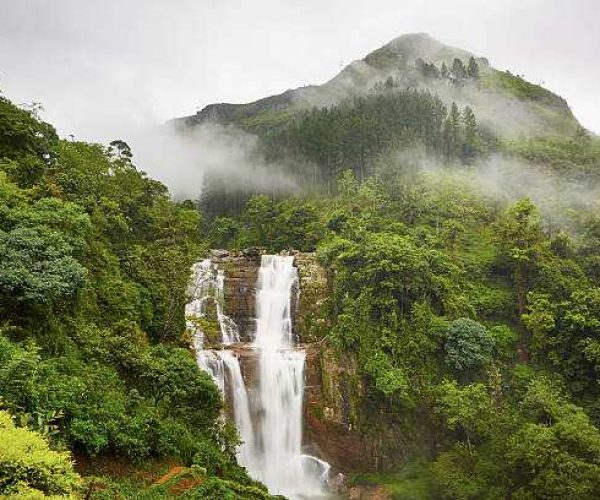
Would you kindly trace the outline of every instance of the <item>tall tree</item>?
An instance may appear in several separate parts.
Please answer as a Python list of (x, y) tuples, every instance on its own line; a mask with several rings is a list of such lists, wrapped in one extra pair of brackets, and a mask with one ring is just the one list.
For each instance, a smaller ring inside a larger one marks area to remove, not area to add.
[(464, 80), (467, 76), (467, 70), (463, 62), (458, 58), (454, 58), (451, 71), (451, 76), (458, 82)]
[(443, 62), (441, 68), (440, 73), (442, 78), (447, 78), (449, 74), (449, 71), (447, 66), (445, 62)]
[(467, 71), (468, 77), (472, 79), (476, 80), (480, 78), (480, 75), (479, 66), (474, 57), (470, 57), (468, 64)]
[(528, 198), (523, 198), (508, 208), (499, 223), (497, 229), (502, 255), (508, 262), (513, 274), (513, 278), (517, 296), (517, 309), (519, 316), (524, 314), (526, 306), (526, 297), (530, 287), (534, 271), (542, 250), (541, 245), (543, 238), (540, 213), (532, 201)]
[(463, 159), (467, 160), (473, 157), (476, 152), (478, 147), (477, 140), (477, 126), (475, 114), (469, 106), (466, 106), (463, 111), (462, 116), (462, 120), (464, 124), (464, 134), (463, 155)]

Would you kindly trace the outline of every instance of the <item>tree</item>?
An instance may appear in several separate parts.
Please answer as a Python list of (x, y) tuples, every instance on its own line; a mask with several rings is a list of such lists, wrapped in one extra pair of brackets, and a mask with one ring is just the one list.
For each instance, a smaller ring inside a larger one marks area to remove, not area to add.
[(479, 80), (480, 76), (479, 66), (474, 57), (471, 56), (468, 63), (467, 72), (468, 77), (474, 80)]
[(133, 155), (130, 147), (125, 141), (121, 140), (112, 140), (109, 145), (109, 153), (113, 155), (118, 159), (127, 162), (131, 162)]
[(464, 370), (478, 367), (490, 361), (495, 345), (494, 340), (490, 332), (482, 325), (473, 320), (466, 318), (460, 318), (450, 323), (446, 335), (445, 349), (446, 353), (446, 361), (449, 365), (458, 370)]
[(444, 130), (445, 153), (447, 157), (454, 158), (460, 150), (461, 134), (461, 125), (462, 119), (460, 111), (456, 103), (454, 101), (451, 106), (449, 114), (445, 121)]
[(8, 232), (0, 231), (0, 259), (2, 263), (0, 270), (0, 300), (5, 304), (50, 305), (65, 297), (72, 296), (83, 284), (86, 270), (72, 257), (73, 249), (61, 234), (44, 226), (35, 228), (20, 227)]
[(527, 421), (522, 427), (509, 438), (506, 458), (509, 469), (509, 478), (515, 498), (562, 498), (595, 499), (600, 488), (600, 432), (581, 408), (571, 403), (558, 393), (549, 380), (540, 377), (531, 383), (523, 401), (523, 413)]
[(467, 70), (463, 62), (458, 58), (454, 58), (452, 65), (450, 74), (457, 83), (459, 83), (467, 77)]
[(442, 78), (445, 79), (449, 76), (449, 71), (447, 66), (445, 62), (443, 62), (441, 68), (440, 73)]
[(10, 179), (20, 187), (29, 188), (39, 183), (54, 161), (55, 157), (55, 148), (58, 142), (58, 137), (54, 128), (50, 125), (41, 121), (36, 115), (35, 110), (27, 110), (19, 108), (4, 97), (0, 96), (0, 167), (7, 172)]
[(570, 389), (576, 395), (597, 394), (600, 377), (600, 344), (597, 338), (597, 333), (600, 329), (600, 288), (578, 283), (579, 289), (574, 289), (568, 298), (554, 298), (547, 294), (531, 292), (528, 297), (527, 313), (522, 316), (523, 322), (533, 336), (531, 348), (537, 360), (546, 362), (558, 372), (562, 374)]
[(462, 116), (462, 120), (464, 124), (464, 128), (465, 134), (463, 148), (463, 159), (469, 159), (473, 157), (479, 148), (477, 130), (477, 124), (475, 115), (472, 109), (468, 106), (466, 106), (463, 111)]
[(244, 213), (244, 220), (247, 224), (250, 237), (251, 244), (259, 246), (267, 242), (273, 241), (278, 230), (276, 222), (279, 212), (275, 204), (272, 199), (265, 195), (259, 195), (252, 198), (247, 202)]
[(540, 212), (529, 198), (523, 198), (515, 203), (506, 210), (497, 225), (497, 236), (501, 250), (501, 254), (507, 261), (512, 272), (517, 295), (517, 311), (520, 317), (525, 312), (526, 298), (538, 261), (543, 250), (541, 245), (543, 240)]
[(488, 436), (492, 430), (493, 410), (490, 396), (484, 384), (478, 383), (460, 387), (455, 380), (445, 380), (438, 388), (438, 409), (444, 416), (449, 429), (460, 432), (467, 443), (469, 454), (473, 453), (472, 445), (475, 438), (483, 438)]

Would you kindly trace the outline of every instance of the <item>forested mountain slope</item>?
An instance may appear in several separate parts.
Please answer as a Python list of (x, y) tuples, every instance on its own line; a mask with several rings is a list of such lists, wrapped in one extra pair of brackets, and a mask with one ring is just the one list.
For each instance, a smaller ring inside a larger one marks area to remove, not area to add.
[[(267, 171), (278, 174), (261, 189), (252, 182), (253, 173), (246, 173), (236, 182), (232, 182), (231, 169), (225, 175), (215, 168), (205, 172), (203, 196), (205, 213), (212, 215), (238, 211), (252, 194), (286, 195), (292, 185), (304, 192), (334, 192), (336, 180), (343, 170), (351, 169), (360, 180), (375, 175), (382, 158), (402, 151), (425, 156), (430, 160), (447, 165), (483, 165), (495, 156), (516, 159), (525, 165), (544, 163), (544, 169), (549, 168), (571, 178), (582, 173), (597, 178), (598, 140), (587, 140), (589, 135), (577, 122), (564, 99), (511, 73), (495, 70), (485, 58), (478, 58), (465, 51), (446, 46), (424, 34), (403, 35), (347, 67), (337, 76), (321, 86), (303, 87), (248, 104), (217, 104), (208, 106), (193, 116), (176, 120), (169, 124), (176, 132), (192, 139), (205, 131), (254, 138), (256, 142), (250, 153), (250, 163), (266, 165)], [(408, 168), (406, 162), (398, 162), (397, 168)]]
[[(201, 200), (174, 202), (165, 187), (136, 168), (129, 145), (117, 139), (108, 146), (59, 139), (52, 126), (0, 96), (0, 432), (6, 444), (0, 451), (0, 496), (98, 498), (273, 498), (235, 463), (236, 432), (219, 417), (224, 403), (213, 381), (197, 367), (185, 327), (184, 308), (190, 265), (215, 249), (314, 252), (328, 279), (327, 294), (303, 328), (339, 379), (329, 381), (322, 362), (321, 384), (330, 384), (344, 410), (341, 432), (375, 443), (372, 448), (388, 452), (398, 442), (403, 450), (367, 470), (348, 471), (348, 485), (382, 485), (391, 497), (404, 499), (597, 498), (600, 486), (600, 230), (599, 191), (600, 141), (579, 126), (563, 99), (462, 50), (447, 47), (425, 35), (406, 35), (375, 51), (322, 86), (298, 89), (246, 105), (211, 105), (195, 116), (175, 121), (175, 129), (193, 140), (201, 129), (252, 138), (250, 161), (275, 174), (266, 189), (248, 188), (215, 170), (206, 173)], [(326, 429), (328, 414), (312, 415)], [(37, 450), (33, 460), (25, 450)]]

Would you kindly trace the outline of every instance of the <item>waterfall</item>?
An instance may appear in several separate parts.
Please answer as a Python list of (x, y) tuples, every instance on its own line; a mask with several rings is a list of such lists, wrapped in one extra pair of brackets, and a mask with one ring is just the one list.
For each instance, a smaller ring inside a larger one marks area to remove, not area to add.
[(291, 308), (292, 288), (298, 283), (297, 271), (293, 264), (293, 257), (264, 255), (261, 262), (257, 288), (257, 327), (254, 345), (258, 351), (259, 374), (258, 389), (260, 408), (256, 424), (257, 447), (253, 450), (258, 467), (254, 470), (249, 466), (249, 471), (267, 486), (271, 493), (284, 495), (294, 499), (322, 494), (322, 485), (319, 476), (314, 473), (302, 452), (302, 437), (305, 352), (295, 347), (292, 331)]
[(233, 411), (235, 423), (242, 441), (242, 445), (238, 447), (237, 454), (238, 463), (248, 467), (252, 461), (251, 451), (253, 447), (254, 437), (254, 433), (253, 426), (250, 414), (250, 407), (247, 392), (241, 372), (239, 361), (231, 352), (225, 351), (219, 353), (227, 369), (228, 377), (228, 385), (233, 403)]
[(234, 321), (224, 314), (224, 275), (222, 270), (217, 269), (210, 259), (206, 259), (192, 266), (192, 279), (188, 289), (191, 300), (185, 307), (185, 311), (187, 327), (194, 337), (194, 346), (196, 350), (202, 349), (205, 341), (204, 333), (195, 321), (206, 317), (208, 302), (213, 301), (215, 305), (222, 344), (227, 345), (240, 341), (238, 328)]
[(256, 335), (250, 347), (257, 363), (256, 378), (248, 388), (244, 380), (238, 357), (230, 350), (204, 350), (204, 335), (193, 318), (205, 318), (207, 305), (211, 297), (215, 302), (223, 346), (239, 341), (239, 332), (234, 322), (224, 314), (224, 275), (209, 259), (194, 265), (190, 294), (192, 299), (186, 308), (188, 327), (193, 334), (198, 364), (212, 376), (225, 398), (231, 402), (234, 420), (242, 441), (237, 451), (238, 462), (247, 469), (252, 477), (264, 483), (272, 494), (280, 494), (292, 499), (325, 498), (324, 488), (329, 475), (329, 464), (317, 458), (302, 453), (302, 445), (305, 351), (296, 344), (293, 334), (291, 304), (294, 287), (298, 285), (297, 269), (293, 266), (293, 257), (285, 256), (263, 255), (257, 284), (256, 307)]
[(185, 305), (186, 327), (193, 335), (193, 344), (196, 354), (198, 365), (210, 374), (223, 394), (225, 389), (225, 374), (223, 358), (216, 352), (204, 349), (205, 335), (197, 321), (206, 317), (208, 302), (213, 301), (215, 305), (221, 338), (221, 343), (227, 345), (239, 341), (239, 333), (236, 323), (223, 313), (224, 303), (224, 278), (223, 271), (217, 269), (210, 259), (206, 259), (192, 266), (192, 278), (188, 290), (188, 294), (191, 298), (190, 302)]

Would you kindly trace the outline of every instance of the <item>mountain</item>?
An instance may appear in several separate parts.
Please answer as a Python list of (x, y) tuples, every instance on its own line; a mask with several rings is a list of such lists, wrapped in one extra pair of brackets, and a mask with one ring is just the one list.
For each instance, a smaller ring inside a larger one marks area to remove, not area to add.
[[(403, 36), (354, 63), (325, 85), (299, 89), (246, 105), (213, 105), (194, 117), (175, 122), (184, 129), (205, 123), (175, 145), (193, 143), (193, 155), (169, 146), (165, 170), (181, 158), (195, 168), (212, 164), (200, 204), (173, 201), (164, 185), (147, 177), (124, 140), (103, 145), (63, 139), (31, 109), (23, 109), (0, 97), (0, 498), (143, 499), (214, 499), (267, 500), (318, 497), (321, 484), (334, 498), (489, 499), (598, 499), (600, 481), (600, 140), (581, 130), (562, 99), (511, 74), (494, 70), (486, 61), (422, 35)], [(287, 175), (303, 188), (285, 191)]]
[[(344, 99), (372, 93), (377, 83), (385, 82), (390, 76), (399, 83), (399, 87), (428, 90), (437, 95), (449, 106), (455, 101), (461, 107), (470, 106), (477, 116), (480, 124), (487, 127), (502, 138), (512, 138), (522, 135), (572, 135), (580, 127), (564, 99), (542, 87), (510, 73), (500, 71), (492, 67), (485, 57), (476, 57), (468, 51), (446, 45), (423, 33), (403, 35), (345, 67), (338, 75), (321, 85), (312, 85), (288, 90), (282, 93), (245, 104), (218, 103), (208, 105), (194, 115), (176, 119), (171, 122), (177, 129), (182, 130), (205, 123), (233, 124), (251, 132), (288, 122), (291, 117), (302, 111), (334, 105)], [(475, 84), (452, 85), (445, 79), (424, 77), (419, 67), (420, 62), (435, 65), (438, 70), (444, 64), (450, 69), (456, 58), (466, 65), (471, 57), (476, 59), (482, 78)]]

